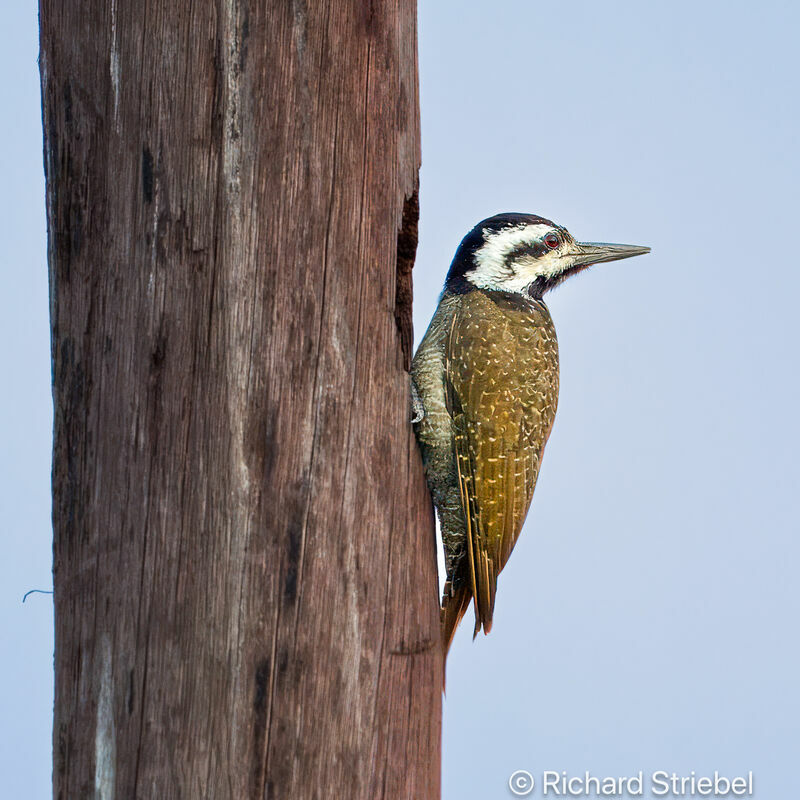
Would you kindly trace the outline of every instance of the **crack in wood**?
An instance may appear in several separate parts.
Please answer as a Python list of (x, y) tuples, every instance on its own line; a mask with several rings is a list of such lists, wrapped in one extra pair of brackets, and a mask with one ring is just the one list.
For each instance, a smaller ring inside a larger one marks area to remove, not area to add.
[(401, 223), (397, 236), (396, 255), (396, 283), (394, 316), (399, 335), (403, 358), (403, 366), (406, 371), (410, 370), (413, 344), (413, 318), (412, 313), (413, 291), (412, 272), (415, 261), (418, 239), (419, 200), (417, 187), (410, 196), (406, 196), (403, 207)]

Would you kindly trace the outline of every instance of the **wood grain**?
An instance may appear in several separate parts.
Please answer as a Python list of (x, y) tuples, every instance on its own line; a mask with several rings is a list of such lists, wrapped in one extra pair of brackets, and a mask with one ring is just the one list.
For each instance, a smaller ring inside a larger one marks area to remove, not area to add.
[(53, 488), (56, 673), (54, 793), (55, 798), (438, 798), (439, 791), (441, 659), (432, 514), (408, 417), (411, 274), (415, 247), (419, 140), (415, 3), (190, 0), (41, 0), (41, 68), (47, 190), (55, 426)]

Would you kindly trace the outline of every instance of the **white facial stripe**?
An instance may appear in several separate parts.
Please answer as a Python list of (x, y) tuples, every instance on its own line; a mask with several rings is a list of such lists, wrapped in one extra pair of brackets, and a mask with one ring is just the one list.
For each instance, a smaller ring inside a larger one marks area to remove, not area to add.
[(511, 269), (507, 262), (508, 255), (517, 247), (535, 242), (551, 231), (558, 234), (557, 229), (545, 224), (534, 224), (522, 225), (497, 232), (484, 231), (485, 244), (476, 250), (474, 257), (476, 267), (464, 276), (476, 286), (489, 289), (502, 289), (508, 291), (523, 291), (539, 276), (549, 277), (559, 272), (563, 263), (563, 253), (559, 252), (561, 248), (543, 254), (537, 258), (523, 256), (515, 261), (515, 269)]

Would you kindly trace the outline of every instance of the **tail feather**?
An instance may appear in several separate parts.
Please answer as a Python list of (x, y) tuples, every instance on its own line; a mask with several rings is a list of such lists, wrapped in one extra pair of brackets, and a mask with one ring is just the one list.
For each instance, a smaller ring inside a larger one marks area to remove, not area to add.
[(441, 613), (442, 644), (445, 661), (457, 628), (460, 622), (470, 605), (471, 599), (471, 593), (469, 585), (465, 583), (453, 591), (445, 591)]

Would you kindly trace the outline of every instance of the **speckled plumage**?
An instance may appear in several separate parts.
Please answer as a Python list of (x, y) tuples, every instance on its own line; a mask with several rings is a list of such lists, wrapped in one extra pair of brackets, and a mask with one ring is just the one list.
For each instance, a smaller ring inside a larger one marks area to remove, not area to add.
[(473, 595), (476, 601), (476, 631), (491, 628), (497, 578), (513, 549), (530, 506), (544, 447), (555, 417), (558, 392), (558, 346), (552, 319), (543, 301), (509, 293), (478, 290), (444, 297), (414, 359), (411, 371), (426, 413), (416, 428), (434, 501), (440, 513), (448, 579), (443, 602), (443, 638), (447, 646)]

